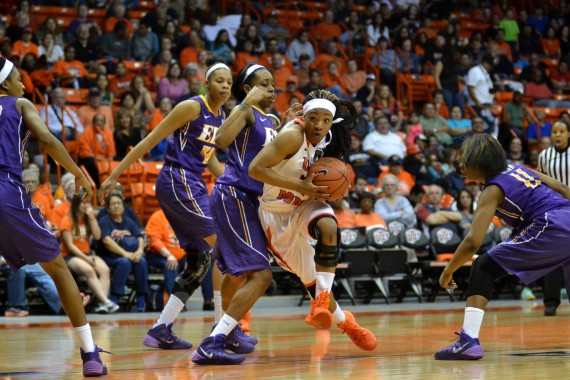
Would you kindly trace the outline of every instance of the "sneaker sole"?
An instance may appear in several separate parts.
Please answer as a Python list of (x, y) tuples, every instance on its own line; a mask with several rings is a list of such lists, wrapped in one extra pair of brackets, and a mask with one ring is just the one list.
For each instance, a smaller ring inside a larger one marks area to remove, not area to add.
[(107, 368), (99, 363), (94, 361), (90, 362), (88, 362), (83, 365), (83, 376), (86, 377), (95, 377), (107, 375)]
[(192, 344), (188, 343), (190, 345), (187, 347), (180, 347), (182, 346), (174, 347), (172, 346), (161, 342), (151, 336), (147, 334), (144, 338), (143, 340), (143, 344), (148, 347), (153, 348), (168, 350), (180, 350), (189, 349), (193, 347)]
[(373, 336), (368, 336), (365, 342), (359, 342), (355, 341), (349, 334), (349, 337), (356, 346), (361, 349), (367, 351), (372, 351), (376, 349), (378, 342), (377, 344), (377, 340), (371, 333), (369, 334)]
[(319, 329), (329, 329), (332, 325), (332, 315), (329, 310), (324, 309), (314, 314), (311, 319), (310, 314), (305, 320), (306, 323), (315, 327)]
[(200, 365), (238, 365), (242, 363), (245, 359), (245, 357), (237, 357), (231, 361), (227, 360), (205, 358), (195, 352), (192, 354), (191, 361), (194, 363)]

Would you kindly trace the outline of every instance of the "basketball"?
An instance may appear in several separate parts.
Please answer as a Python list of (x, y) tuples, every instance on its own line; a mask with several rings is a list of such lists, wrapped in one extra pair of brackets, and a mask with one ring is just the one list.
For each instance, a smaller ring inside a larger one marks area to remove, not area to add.
[(318, 173), (313, 179), (313, 184), (317, 186), (328, 186), (328, 189), (321, 190), (321, 193), (330, 194), (329, 200), (332, 201), (342, 199), (348, 191), (350, 187), (349, 174), (350, 174), (344, 162), (335, 158), (330, 157), (326, 157), (317, 161), (309, 168), (308, 175), (312, 175), (314, 173)]

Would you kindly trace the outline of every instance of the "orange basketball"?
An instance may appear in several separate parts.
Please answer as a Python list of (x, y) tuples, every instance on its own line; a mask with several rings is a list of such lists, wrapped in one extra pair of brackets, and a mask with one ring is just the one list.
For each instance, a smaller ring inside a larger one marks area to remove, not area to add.
[(330, 194), (329, 200), (338, 200), (343, 198), (350, 188), (349, 175), (350, 174), (344, 162), (335, 158), (329, 157), (325, 157), (315, 162), (308, 170), (308, 175), (312, 175), (314, 173), (318, 173), (313, 179), (313, 184), (317, 186), (328, 186), (328, 189), (321, 190), (321, 193)]

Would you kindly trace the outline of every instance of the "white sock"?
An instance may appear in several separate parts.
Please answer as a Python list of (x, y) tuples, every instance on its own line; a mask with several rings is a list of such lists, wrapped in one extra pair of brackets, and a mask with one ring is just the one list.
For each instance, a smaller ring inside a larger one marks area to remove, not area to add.
[(215, 311), (214, 309), (215, 317), (215, 323), (218, 323), (222, 317), (224, 313), (222, 309), (222, 300), (221, 291), (215, 291), (213, 292), (214, 296), (214, 305)]
[(86, 325), (74, 328), (79, 340), (80, 345), (84, 352), (95, 352), (95, 347), (92, 336), (89, 323), (86, 324)]
[(337, 324), (341, 324), (342, 323), (346, 320), (346, 316), (345, 315), (338, 304), (337, 302), (336, 304), (336, 308), (334, 312), (332, 314), (333, 318)]
[(482, 323), (484, 315), (484, 310), (472, 307), (466, 307), (465, 312), (464, 323), (463, 328), (464, 332), (472, 338), (478, 338), (479, 333)]
[(316, 298), (321, 293), (326, 291), (330, 292), (334, 281), (335, 273), (325, 272), (317, 272), (316, 275)]
[(167, 325), (173, 323), (176, 318), (181, 311), (184, 307), (184, 303), (177, 297), (175, 295), (171, 294), (167, 303), (157, 321), (152, 328), (159, 326), (161, 324), (165, 324)]
[(211, 336), (215, 336), (220, 334), (229, 335), (230, 332), (237, 326), (238, 322), (230, 316), (228, 314), (224, 314), (210, 335)]

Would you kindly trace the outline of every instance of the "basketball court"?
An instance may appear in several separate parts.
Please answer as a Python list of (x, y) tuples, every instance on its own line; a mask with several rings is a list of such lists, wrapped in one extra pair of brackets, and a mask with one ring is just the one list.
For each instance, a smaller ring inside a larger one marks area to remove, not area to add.
[[(340, 306), (354, 312), (358, 322), (376, 334), (379, 344), (374, 352), (361, 351), (334, 325), (330, 331), (314, 329), (303, 321), (308, 305), (297, 307), (298, 297), (275, 296), (262, 298), (253, 311), (251, 326), (253, 334), (261, 340), (254, 351), (240, 366), (196, 366), (189, 360), (193, 349), (185, 351), (167, 351), (150, 349), (142, 345), (142, 339), (159, 313), (127, 313), (111, 315), (89, 315), (96, 343), (113, 355), (101, 354), (111, 373), (105, 378), (122, 380), (139, 379), (209, 379), (446, 379), (567, 379), (570, 368), (570, 308), (567, 301), (559, 308), (557, 317), (543, 317), (542, 301), (492, 301), (483, 321), (481, 339), (485, 354), (484, 360), (467, 362), (435, 361), (433, 355), (435, 351), (449, 344), (462, 324), (464, 303), (440, 301), (420, 304), (407, 299), (404, 303), (387, 305), (377, 298), (372, 305), (351, 306), (343, 299)], [(65, 316), (31, 316), (24, 318), (0, 318), (0, 379), (76, 379), (81, 377), (81, 364), (78, 345)], [(198, 309), (201, 300), (192, 298), (187, 312), (182, 313), (174, 328), (175, 334), (197, 345), (210, 332), (214, 312), (191, 311)]]

